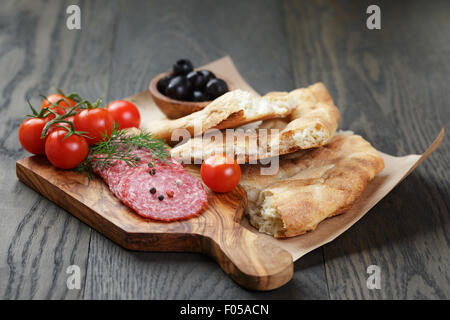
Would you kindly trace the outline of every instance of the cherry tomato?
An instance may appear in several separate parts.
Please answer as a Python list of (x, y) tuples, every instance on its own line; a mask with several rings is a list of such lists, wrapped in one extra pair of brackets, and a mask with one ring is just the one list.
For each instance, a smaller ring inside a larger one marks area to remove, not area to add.
[(60, 128), (52, 132), (47, 136), (45, 144), (45, 153), (48, 159), (55, 167), (63, 169), (72, 169), (82, 162), (86, 157), (88, 153), (88, 145), (85, 138), (81, 136), (73, 134), (64, 139), (67, 133), (67, 130)]
[[(64, 96), (60, 94), (52, 94), (48, 96), (47, 96), (42, 103), (41, 108), (41, 110), (45, 108), (49, 108), (57, 113), (61, 115), (65, 114), (68, 110), (70, 108), (76, 105), (76, 101), (69, 99)], [(53, 104), (57, 104), (57, 103), (60, 99), (64, 99), (68, 101), (60, 101), (57, 105), (62, 107), (55, 107), (51, 105)]]
[(113, 102), (112, 102), (107, 106), (107, 110), (111, 113), (115, 122), (118, 122), (119, 126), (119, 129), (122, 129), (134, 127), (139, 128), (140, 122), (140, 114), (137, 107), (132, 103), (125, 100), (118, 100)]
[(73, 123), (76, 131), (84, 131), (87, 136), (88, 136), (87, 141), (90, 144), (94, 144), (104, 139), (105, 135), (110, 136), (113, 129), (114, 120), (111, 114), (107, 110), (99, 108), (93, 109), (87, 109), (83, 110), (75, 116)]
[(41, 139), (42, 130), (47, 122), (47, 118), (30, 118), (23, 121), (19, 129), (19, 138), (20, 142), (24, 149), (33, 154), (40, 155), (45, 153), (45, 139)]
[(211, 189), (216, 192), (220, 192), (221, 193), (230, 191), (234, 189), (238, 184), (240, 180), (241, 176), (241, 170), (239, 164), (233, 159), (224, 155), (214, 155), (207, 158), (202, 164), (200, 172), (203, 182)]

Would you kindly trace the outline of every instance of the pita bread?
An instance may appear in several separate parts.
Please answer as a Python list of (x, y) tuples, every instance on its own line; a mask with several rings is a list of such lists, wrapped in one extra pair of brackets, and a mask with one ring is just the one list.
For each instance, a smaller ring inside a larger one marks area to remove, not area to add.
[(280, 158), (279, 169), (275, 175), (260, 175), (261, 165), (242, 165), (242, 172), (241, 185), (247, 191), (248, 201), (247, 215), (251, 224), (261, 232), (267, 233), (277, 238), (293, 237), (315, 229), (320, 222), (329, 217), (343, 213), (351, 207), (361, 194), (367, 185), (384, 167), (384, 161), (375, 149), (365, 140), (360, 136), (347, 133), (335, 135), (327, 145), (315, 149), (305, 150)]
[(327, 143), (336, 131), (340, 115), (325, 86), (321, 82), (308, 87), (289, 92), (276, 92), (270, 93), (262, 98), (274, 101), (282, 98), (292, 102), (295, 106), (289, 116), (282, 119), (274, 119), (263, 122), (258, 129), (226, 131), (211, 131), (193, 138), (172, 150), (172, 155), (186, 162), (203, 160), (211, 155), (225, 153), (236, 158), (239, 163), (247, 163), (258, 160), (294, 152), (301, 149), (307, 149), (321, 146)]
[[(252, 122), (281, 117), (285, 117), (291, 113), (295, 106), (291, 96), (284, 94), (274, 94), (262, 97), (257, 96), (242, 90), (234, 90), (223, 95), (213, 101), (203, 109), (181, 118), (171, 120), (167, 118), (151, 124), (151, 128), (149, 128), (154, 135), (166, 140), (166, 142), (172, 145), (180, 140), (181, 136), (185, 139), (195, 135), (200, 135), (212, 128), (221, 129), (238, 127)], [(183, 135), (178, 134), (181, 132), (179, 129), (183, 130)]]

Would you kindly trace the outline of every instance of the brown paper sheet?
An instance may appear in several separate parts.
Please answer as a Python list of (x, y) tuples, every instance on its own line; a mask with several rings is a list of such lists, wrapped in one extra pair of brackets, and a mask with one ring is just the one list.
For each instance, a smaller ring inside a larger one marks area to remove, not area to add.
[[(348, 229), (360, 219), (423, 161), (433, 152), (438, 148), (442, 141), (444, 136), (444, 129), (442, 129), (438, 136), (428, 149), (421, 155), (409, 155), (401, 157), (396, 157), (380, 152), (385, 162), (385, 169), (371, 182), (358, 200), (348, 212), (328, 219), (319, 224), (316, 230), (297, 237), (279, 240), (267, 235), (259, 233), (256, 229), (249, 225), (246, 219), (241, 222), (244, 226), (261, 237), (265, 238), (290, 252), (295, 261), (307, 253), (327, 243), (332, 241)], [(142, 127), (151, 130), (151, 123), (165, 117), (164, 115), (155, 104), (148, 90), (128, 98), (128, 99), (137, 105), (141, 111), (142, 123)], [(224, 57), (209, 64), (202, 67), (210, 70), (232, 81), (235, 88), (238, 88), (256, 93), (245, 81), (238, 72), (230, 57)]]

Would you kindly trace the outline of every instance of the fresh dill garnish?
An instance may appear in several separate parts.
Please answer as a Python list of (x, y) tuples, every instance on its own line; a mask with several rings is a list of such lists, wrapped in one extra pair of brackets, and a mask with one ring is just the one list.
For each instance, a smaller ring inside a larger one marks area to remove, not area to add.
[(125, 162), (129, 167), (137, 166), (141, 159), (131, 151), (138, 149), (145, 149), (149, 151), (153, 159), (157, 159), (165, 161), (169, 155), (167, 147), (164, 141), (153, 137), (151, 133), (142, 129), (137, 133), (131, 133), (124, 130), (120, 130), (115, 126), (110, 136), (99, 142), (89, 147), (89, 153), (85, 160), (75, 168), (75, 171), (87, 174), (89, 178), (93, 177), (94, 169), (104, 169), (114, 165), (117, 160)]

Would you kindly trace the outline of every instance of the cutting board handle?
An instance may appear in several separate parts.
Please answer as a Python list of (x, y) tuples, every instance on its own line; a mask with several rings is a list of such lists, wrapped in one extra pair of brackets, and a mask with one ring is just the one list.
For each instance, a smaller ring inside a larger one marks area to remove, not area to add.
[(224, 271), (235, 281), (242, 286), (249, 289), (263, 291), (275, 289), (287, 283), (293, 277), (293, 259), (290, 253), (248, 230), (239, 224), (235, 223), (229, 228), (217, 228), (211, 229), (203, 234), (203, 242), (202, 247), (204, 252), (214, 258)]

